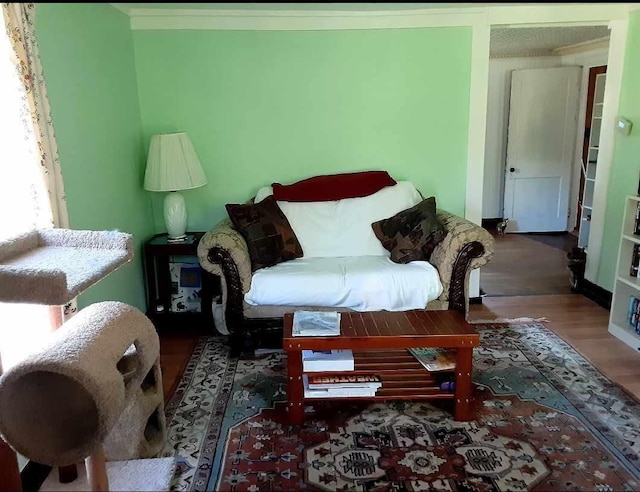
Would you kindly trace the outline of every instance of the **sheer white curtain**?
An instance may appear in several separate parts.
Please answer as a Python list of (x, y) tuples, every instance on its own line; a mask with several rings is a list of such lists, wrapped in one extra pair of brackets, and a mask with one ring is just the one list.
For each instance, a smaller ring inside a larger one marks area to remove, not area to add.
[[(2, 3), (4, 23), (0, 24), (0, 241), (35, 228), (48, 227), (68, 227), (68, 218), (57, 150), (45, 85), (34, 32), (35, 6), (30, 3)], [(8, 368), (47, 339), (45, 334), (61, 321), (61, 309), (37, 305), (0, 303), (0, 352), (4, 369)], [(66, 310), (75, 311), (74, 302)]]

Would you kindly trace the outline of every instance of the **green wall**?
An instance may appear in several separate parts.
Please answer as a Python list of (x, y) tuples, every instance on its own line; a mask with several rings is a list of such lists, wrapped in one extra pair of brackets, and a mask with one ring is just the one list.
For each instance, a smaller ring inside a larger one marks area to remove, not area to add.
[[(133, 31), (133, 35), (143, 131), (146, 144), (153, 132), (188, 131), (210, 182), (204, 187), (185, 192), (191, 230), (207, 230), (226, 215), (224, 203), (247, 201), (260, 187), (275, 182), (287, 183), (313, 175), (371, 169), (387, 169), (395, 179), (411, 179), (425, 195), (436, 195), (439, 206), (459, 214), (464, 214), (471, 56), (471, 27), (448, 28), (332, 31), (223, 31), (171, 30)], [(161, 192), (152, 197), (156, 231), (164, 231)]]
[(626, 195), (636, 195), (638, 188), (638, 182), (640, 178), (640, 11), (636, 10), (630, 14), (628, 35), (625, 56), (622, 84), (618, 114), (632, 121), (634, 126), (629, 137), (616, 133), (614, 156), (611, 170), (607, 200), (604, 231), (600, 266), (598, 274), (597, 284), (612, 292), (614, 284), (615, 272)]
[(144, 310), (145, 302), (140, 243), (153, 233), (149, 194), (142, 189), (145, 153), (143, 145), (132, 40), (128, 16), (107, 4), (37, 4), (36, 30), (48, 91), (64, 181), (71, 229), (118, 230), (134, 234), (136, 248), (134, 261), (104, 279), (80, 296), (80, 306), (103, 300), (121, 300)]

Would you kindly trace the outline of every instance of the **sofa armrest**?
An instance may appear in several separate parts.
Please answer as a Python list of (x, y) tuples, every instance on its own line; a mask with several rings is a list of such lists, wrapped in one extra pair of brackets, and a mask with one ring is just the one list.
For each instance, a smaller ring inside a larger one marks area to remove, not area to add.
[(468, 306), (468, 280), (470, 271), (487, 263), (494, 254), (494, 239), (489, 232), (480, 226), (460, 217), (440, 209), (437, 209), (437, 217), (445, 226), (447, 233), (443, 241), (436, 246), (430, 259), (430, 263), (437, 268), (443, 288), (443, 293), (440, 298), (443, 302), (447, 302), (450, 309), (455, 309), (466, 313)]
[(246, 241), (234, 227), (229, 219), (224, 219), (202, 237), (197, 248), (198, 259), (203, 269), (213, 274), (220, 276), (222, 292), (222, 304), (225, 315), (227, 327), (235, 325), (235, 321), (243, 316), (243, 302), (244, 294), (250, 289), (252, 272), (251, 267), (251, 262)]

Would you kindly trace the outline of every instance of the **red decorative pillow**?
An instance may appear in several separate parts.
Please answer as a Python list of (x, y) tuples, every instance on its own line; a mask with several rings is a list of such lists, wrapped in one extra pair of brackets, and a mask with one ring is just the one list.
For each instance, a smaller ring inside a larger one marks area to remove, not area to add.
[(395, 185), (396, 181), (385, 171), (366, 171), (361, 172), (316, 176), (288, 185), (277, 183), (272, 183), (274, 199), (278, 201), (303, 202), (328, 201), (367, 196), (375, 193), (385, 187)]

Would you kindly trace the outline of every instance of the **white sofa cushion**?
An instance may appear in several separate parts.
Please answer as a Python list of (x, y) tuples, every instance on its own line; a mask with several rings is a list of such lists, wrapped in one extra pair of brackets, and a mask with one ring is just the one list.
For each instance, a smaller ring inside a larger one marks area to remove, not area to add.
[(271, 267), (256, 270), (252, 276), (251, 287), (243, 299), (250, 305), (346, 307), (357, 311), (374, 311), (378, 310), (399, 311), (414, 309), (424, 309), (429, 302), (439, 297), (443, 290), (437, 270), (426, 261), (417, 261), (404, 264), (396, 264), (385, 256), (362, 256), (358, 257), (324, 258), (301, 258), (281, 263)]
[[(419, 203), (423, 198), (410, 181), (400, 181), (396, 185), (387, 187), (369, 196), (332, 201), (312, 202), (295, 202), (277, 201), (279, 206), (287, 218), (302, 247), (305, 258), (375, 256), (389, 256), (390, 254), (382, 245), (371, 229), (371, 223), (390, 217)], [(273, 193), (270, 186), (259, 189), (254, 201), (259, 202)]]

